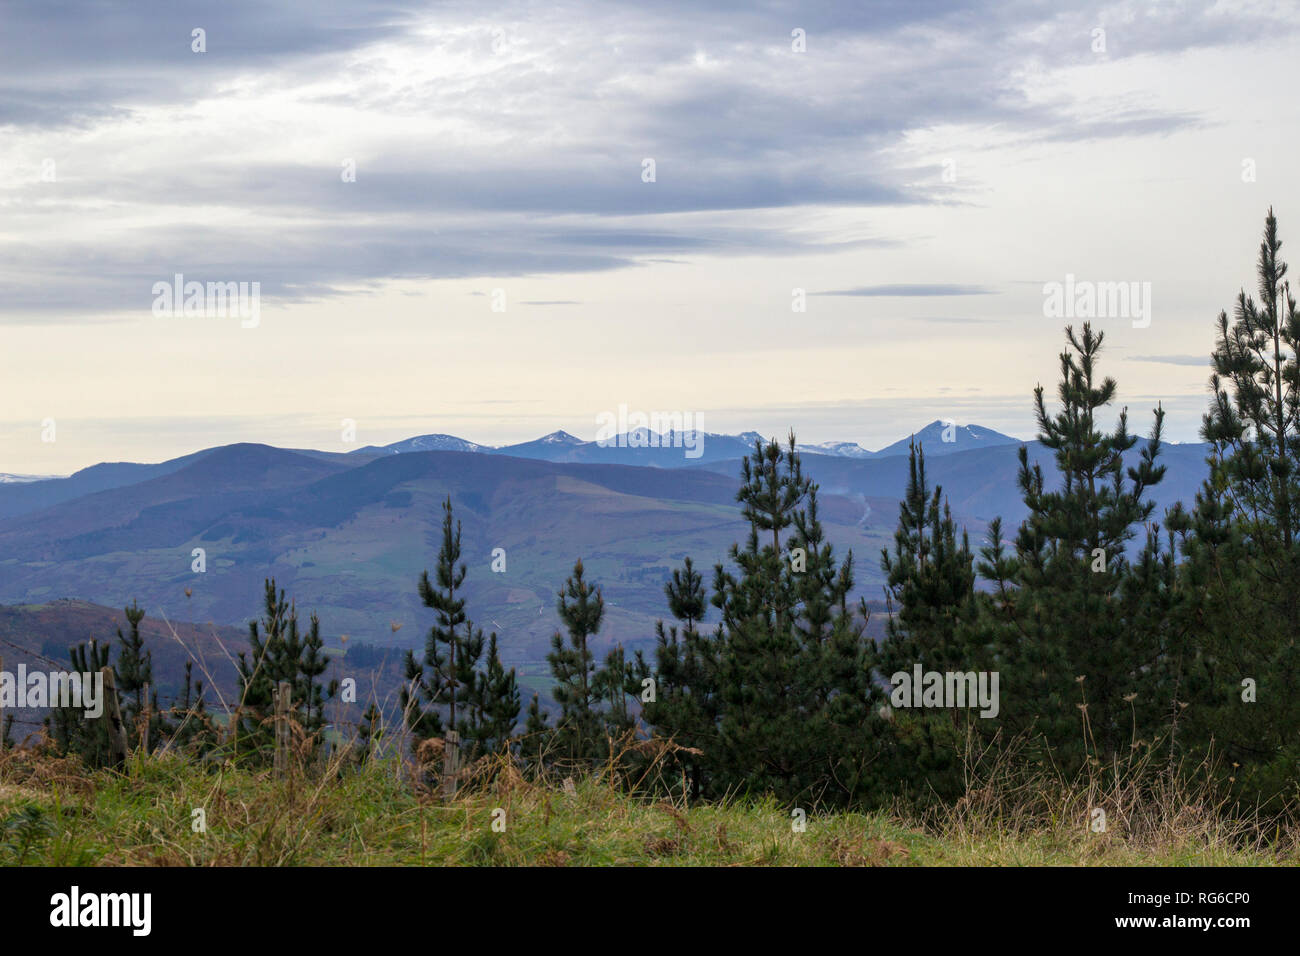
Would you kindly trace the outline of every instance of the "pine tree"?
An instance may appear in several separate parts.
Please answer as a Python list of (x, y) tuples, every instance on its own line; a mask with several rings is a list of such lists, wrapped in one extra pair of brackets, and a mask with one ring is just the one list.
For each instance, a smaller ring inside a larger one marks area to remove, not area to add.
[[(144, 719), (148, 719), (150, 750), (158, 749), (175, 731), (159, 704), (156, 686), (146, 698), (146, 689), (153, 686), (152, 655), (145, 647), (139, 626), (146, 613), (134, 602), (123, 610), (130, 630), (116, 629), (120, 651), (113, 673), (129, 748), (141, 746)], [(63, 751), (80, 753), (90, 766), (103, 766), (108, 758), (108, 737), (104, 722), (98, 719), (86, 719), (81, 707), (55, 708), (46, 724), (57, 747)], [(111, 644), (100, 645), (92, 641), (73, 648), (70, 653), (74, 673), (94, 675), (110, 662)], [(187, 682), (190, 666), (187, 662)]]
[[(886, 601), (890, 616), (886, 624), (886, 640), (880, 654), (880, 674), (890, 677), (901, 672), (911, 678), (917, 664), (925, 671), (964, 672), (984, 670), (987, 663), (978, 652), (974, 559), (964, 530), (959, 541), (950, 511), (938, 485), (931, 492), (926, 475), (924, 451), (912, 443), (909, 448), (909, 477), (900, 511), (893, 552), (883, 549), (881, 565), (886, 577)], [(979, 729), (979, 719), (970, 710), (940, 712), (893, 709), (892, 720), (898, 755), (898, 782), (918, 798), (955, 799), (965, 793), (964, 748), (969, 731)]]
[(1289, 289), (1275, 215), (1269, 209), (1257, 260), (1258, 300), (1239, 291), (1232, 319), (1220, 312), (1216, 346), (1212, 355), (1211, 404), (1200, 433), (1209, 444), (1209, 474), (1192, 508), (1174, 519), (1185, 559), (1181, 568), (1191, 605), (1191, 625), (1202, 635), (1200, 663), (1204, 670), (1204, 705), (1188, 710), (1189, 737), (1205, 745), (1212, 739), (1241, 792), (1252, 801), (1292, 790), (1300, 765), (1300, 651), (1294, 638), (1300, 630), (1300, 464), (1300, 315)]
[(121, 649), (114, 670), (129, 746), (133, 748), (140, 744), (142, 716), (148, 703), (151, 748), (157, 748), (168, 729), (157, 705), (156, 693), (150, 701), (145, 700), (145, 688), (153, 684), (152, 655), (145, 648), (139, 627), (146, 614), (134, 601), (124, 611), (129, 627), (129, 634), (124, 634), (121, 628), (116, 629)]
[(461, 562), (461, 525), (454, 522), (451, 501), (448, 497), (443, 505), (442, 539), (433, 581), (427, 570), (421, 573), (419, 592), (425, 606), (437, 611), (437, 618), (426, 640), (423, 665), (417, 664), (412, 653), (408, 651), (406, 666), (408, 680), (418, 687), (423, 704), (418, 709), (408, 708), (409, 691), (403, 699), (403, 708), (408, 714), (408, 724), (417, 737), (427, 737), (441, 731), (442, 719), (428, 712), (444, 705), (447, 709), (447, 726), (459, 731), (473, 723), (466, 711), (470, 710), (475, 670), (483, 649), (483, 631), (474, 629), (465, 614), (465, 598), (456, 596), (466, 580), (467, 566)]
[(650, 675), (648, 668), (639, 668), (638, 677), (654, 676), (655, 700), (644, 705), (642, 714), (662, 735), (673, 738), (682, 747), (703, 751), (700, 755), (685, 754), (682, 759), (691, 798), (697, 800), (702, 796), (707, 753), (714, 751), (719, 711), (717, 679), (719, 641), (701, 633), (698, 627), (705, 615), (707, 599), (702, 577), (688, 556), (682, 568), (674, 570), (664, 589), (670, 613), (680, 624), (666, 627), (662, 620), (656, 623), (655, 673)]
[(311, 736), (323, 727), (323, 704), (326, 696), (332, 696), (338, 686), (332, 682), (327, 692), (317, 682), (330, 660), (320, 654), (319, 620), (312, 616), (308, 635), (305, 640), (300, 636), (296, 608), (287, 601), (283, 589), (277, 591), (274, 578), (264, 582), (264, 618), (249, 624), (249, 652), (239, 651), (237, 666), (240, 689), (239, 722), (236, 732), (236, 752), (265, 760), (274, 750), (274, 730), (272, 723), (275, 689), (282, 680), (292, 686), (291, 704), (299, 724)]
[(414, 651), (408, 649), (403, 657), (405, 682), (401, 689), (399, 697), (401, 709), (407, 724), (416, 742), (442, 736), (445, 731), (440, 713), (432, 706), (423, 706), (422, 702), (433, 706), (440, 701), (439, 689), (430, 682), (423, 665), (415, 656)]
[(539, 695), (535, 692), (531, 699), (527, 714), (524, 731), (524, 736), (520, 746), (521, 757), (537, 772), (541, 772), (544, 767), (554, 730), (548, 725), (547, 718), (540, 706)]
[[(506, 745), (518, 717), (520, 700), (514, 669), (506, 671), (499, 657), (496, 633), (485, 639), (484, 632), (467, 617), (462, 592), (468, 568), (461, 560), (461, 525), (454, 518), (450, 497), (443, 504), (442, 540), (433, 579), (423, 571), (418, 590), (425, 605), (438, 613), (427, 639), (422, 663), (409, 650), (404, 658), (407, 682), (401, 693), (401, 705), (408, 725), (417, 741), (443, 735), (444, 727), (458, 731), (465, 754), (498, 750)], [(484, 644), (488, 647), (488, 660), (483, 664)]]
[[(127, 744), (134, 748), (139, 746), (146, 712), (149, 725), (149, 749), (156, 750), (173, 731), (159, 705), (157, 686), (153, 681), (153, 653), (144, 648), (144, 640), (140, 633), (140, 623), (144, 618), (144, 609), (133, 602), (125, 609), (126, 619), (131, 631), (124, 636), (121, 628), (117, 628), (117, 642), (123, 646), (113, 670), (122, 704), (122, 720), (126, 725)], [(146, 701), (146, 688), (152, 688)]]
[[(1219, 338), (1213, 355), (1212, 406), (1203, 424), (1203, 437), (1213, 445), (1219, 477), (1229, 485), (1238, 516), (1248, 534), (1258, 543), (1273, 573), (1284, 573), (1300, 531), (1300, 380), (1297, 350), (1300, 345), (1300, 317), (1286, 281), (1287, 265), (1278, 258), (1281, 247), (1275, 215), (1269, 208), (1257, 266), (1259, 302), (1240, 291), (1231, 323), (1224, 311), (1218, 317)], [(1288, 587), (1287, 612), (1294, 617), (1300, 598)]]
[[(736, 573), (721, 565), (715, 566), (712, 603), (720, 609), (718, 687), (719, 716), (716, 756), (708, 762), (718, 787), (744, 786), (790, 798), (854, 799), (863, 796), (871, 783), (872, 746), (878, 732), (871, 678), (872, 650), (848, 597), (853, 585), (852, 556), (837, 565), (817, 518), (816, 487), (803, 475), (793, 433), (786, 449), (759, 441), (742, 466), (742, 485), (736, 497), (751, 528), (744, 547), (734, 545), (729, 554)], [(789, 541), (782, 541), (782, 532), (794, 528)]]
[[(79, 755), (88, 767), (96, 768), (108, 766), (112, 763), (111, 750), (106, 720), (85, 718), (84, 708), (71, 706), (54, 708), (44, 722), (59, 753)], [(108, 666), (111, 654), (111, 644), (101, 645), (93, 639), (68, 650), (72, 673), (91, 676), (92, 681), (103, 667)]]
[(643, 658), (635, 656), (629, 661), (623, 647), (620, 643), (609, 651), (602, 665), (595, 673), (592, 685), (593, 696), (602, 703), (604, 718), (604, 733), (607, 738), (620, 740), (632, 732), (634, 728), (634, 715), (628, 701), (629, 695), (635, 700), (641, 691), (640, 674), (645, 668)]
[(819, 486), (810, 482), (802, 507), (794, 511), (789, 568), (794, 578), (796, 604), (792, 618), (796, 636), (814, 664), (811, 676), (813, 715), (806, 730), (817, 744), (821, 770), (811, 787), (824, 788), (830, 801), (878, 801), (882, 795), (880, 771), (887, 753), (887, 726), (879, 715), (884, 701), (871, 676), (878, 666), (877, 648), (864, 634), (869, 614), (863, 601), (855, 608), (848, 602), (855, 583), (853, 554), (851, 549), (839, 563), (819, 521)]
[(513, 734), (520, 710), (521, 700), (514, 667), (506, 670), (499, 657), (497, 635), (493, 633), (489, 635), (486, 666), (475, 678), (475, 708), (479, 717), (473, 730), (478, 750), (484, 753), (500, 752), (507, 747)]
[(239, 652), (237, 665), (241, 694), (237, 717), (239, 724), (236, 730), (236, 752), (251, 754), (265, 759), (274, 745), (274, 731), (269, 722), (274, 712), (274, 691), (280, 681), (293, 681), (297, 675), (296, 663), (300, 648), (296, 620), (282, 590), (277, 593), (273, 579), (264, 581), (264, 602), (265, 614), (260, 627), (257, 621), (249, 622), (249, 652)]
[[(129, 626), (129, 633), (116, 629), (120, 652), (113, 670), (129, 747), (134, 748), (140, 745), (143, 715), (149, 713), (151, 750), (159, 746), (170, 729), (158, 707), (156, 692), (146, 701), (145, 690), (153, 681), (151, 653), (145, 649), (139, 626), (146, 613), (134, 602), (123, 610)], [(55, 708), (47, 723), (57, 747), (66, 752), (80, 753), (91, 766), (102, 766), (108, 752), (108, 736), (98, 720), (87, 720), (79, 707)], [(111, 644), (99, 645), (94, 641), (71, 650), (74, 672), (95, 674), (110, 661)]]
[(206, 708), (202, 681), (193, 677), (193, 661), (186, 661), (182, 693), (171, 710), (168, 733), (176, 747), (192, 750), (197, 756), (203, 756), (216, 746), (218, 735)]
[(720, 702), (717, 771), (721, 779), (731, 782), (750, 770), (755, 788), (789, 795), (811, 774), (817, 758), (807, 744), (806, 731), (811, 703), (800, 690), (812, 668), (788, 623), (788, 609), (793, 603), (793, 580), (787, 569), (780, 533), (793, 523), (793, 514), (810, 484), (802, 475), (792, 440), (788, 457), (778, 444), (757, 442), (753, 453), (742, 461), (742, 486), (736, 495), (750, 528), (744, 548), (733, 544), (729, 555), (739, 574), (715, 565), (712, 602), (721, 611), (723, 640), (718, 677)]
[(586, 581), (583, 562), (579, 559), (557, 598), (557, 612), (568, 633), (568, 641), (557, 631), (552, 638), (552, 651), (546, 656), (555, 681), (554, 696), (561, 709), (555, 730), (555, 744), (563, 754), (574, 760), (596, 757), (600, 752), (603, 737), (593, 682), (595, 677), (594, 658), (587, 640), (598, 632), (603, 619), (604, 603), (600, 589)]
[(327, 687), (317, 680), (327, 671), (330, 660), (323, 652), (323, 640), (320, 634), (320, 621), (314, 612), (310, 618), (308, 632), (302, 643), (298, 664), (298, 675), (295, 682), (294, 700), (300, 703), (299, 721), (308, 736), (319, 732), (326, 724), (324, 710), (326, 700), (337, 695), (339, 684), (337, 679), (331, 680)]
[[(1029, 514), (1016, 534), (1014, 560), (1008, 560), (998, 523), (979, 571), (994, 584), (990, 619), (1001, 622), (995, 640), (1002, 687), (1016, 690), (1003, 696), (999, 722), (1014, 732), (1031, 731), (1042, 736), (1061, 766), (1078, 768), (1088, 756), (1104, 761), (1152, 741), (1169, 729), (1178, 706), (1174, 698), (1179, 676), (1168, 671), (1189, 636), (1178, 629), (1172, 560), (1162, 549), (1148, 493), (1163, 478), (1164, 466), (1155, 464), (1161, 450), (1164, 412), (1157, 406), (1151, 432), (1134, 466), (1125, 466), (1124, 456), (1138, 441), (1127, 430), (1127, 412), (1122, 409), (1113, 432), (1099, 430), (1097, 414), (1113, 402), (1118, 388), (1112, 378), (1099, 379), (1096, 367), (1104, 336), (1085, 323), (1081, 335), (1067, 327), (1068, 351), (1061, 353), (1060, 411), (1048, 414), (1041, 385), (1034, 390), (1040, 442), (1054, 454), (1059, 487), (1049, 488), (1041, 466), (1029, 462), (1027, 447), (1020, 447), (1019, 483)], [(1141, 527), (1146, 532), (1136, 571), (1127, 549)]]

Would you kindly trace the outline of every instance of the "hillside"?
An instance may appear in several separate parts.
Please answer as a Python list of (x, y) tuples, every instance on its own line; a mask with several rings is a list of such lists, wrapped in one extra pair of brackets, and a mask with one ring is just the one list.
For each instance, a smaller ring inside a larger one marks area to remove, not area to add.
[[(554, 593), (579, 556), (603, 587), (609, 605), (596, 653), (620, 642), (632, 648), (652, 646), (655, 621), (666, 613), (661, 585), (687, 554), (708, 569), (746, 532), (734, 501), (739, 460), (706, 462), (687, 468), (557, 462), (476, 451), (413, 451), (336, 455), (241, 444), (216, 448), (155, 466), (112, 466), (118, 484), (0, 521), (0, 603), (39, 603), (70, 597), (115, 608), (136, 599), (153, 614), (243, 628), (257, 610), (262, 581), (273, 576), (305, 613), (318, 612), (330, 646), (340, 650), (348, 639), (379, 645), (414, 646), (431, 622), (416, 593), (415, 582), (434, 557), (443, 498), (450, 496), (463, 531), (470, 613), (485, 629), (499, 633), (505, 658), (522, 669), (526, 688), (538, 689), (550, 636), (556, 628)], [(804, 468), (822, 487), (822, 520), (839, 553), (854, 552), (858, 594), (877, 602), (882, 596), (879, 550), (890, 545), (908, 472), (906, 456), (843, 457), (807, 453)], [(927, 458), (927, 468), (978, 547), (992, 516), (1013, 526), (1024, 514), (1017, 484), (1017, 445), (1002, 443)], [(1191, 501), (1204, 473), (1202, 445), (1167, 446), (1168, 476), (1155, 493), (1159, 514), (1176, 500)], [(1030, 454), (1053, 477), (1052, 461), (1038, 442), (1029, 444)], [(505, 549), (506, 572), (491, 572), (493, 550)], [(206, 572), (192, 571), (195, 548), (205, 551)]]
[[(122, 610), (77, 600), (56, 600), (43, 604), (0, 606), (0, 654), (6, 671), (15, 672), (21, 663), (30, 671), (68, 667), (68, 648), (91, 640), (116, 644), (117, 629), (127, 627)], [(247, 646), (247, 630), (164, 618), (149, 612), (139, 628), (153, 659), (154, 687), (164, 707), (182, 692), (185, 662), (195, 659), (193, 678), (206, 686), (205, 696), (210, 709), (222, 713), (221, 700), (232, 701), (237, 688), (233, 657)], [(46, 711), (26, 710), (16, 713), (15, 737), (19, 740), (37, 731)]]
[[(579, 556), (603, 585), (610, 606), (597, 651), (618, 641), (648, 647), (656, 618), (664, 615), (662, 583), (687, 553), (706, 566), (721, 558), (745, 530), (733, 501), (735, 478), (703, 471), (564, 464), (459, 452), (428, 452), (385, 456), (353, 468), (263, 446), (232, 446), (160, 478), (105, 492), (0, 523), (0, 601), (24, 603), (71, 596), (111, 606), (134, 599), (157, 613), (242, 626), (255, 611), (263, 579), (273, 575), (306, 612), (317, 611), (332, 645), (346, 636), (371, 643), (392, 643), (396, 634), (415, 641), (431, 620), (416, 595), (417, 576), (433, 559), (443, 497), (450, 495), (463, 529), (471, 613), (486, 629), (498, 631), (510, 662), (538, 672), (556, 620), (553, 594)], [(862, 526), (863, 502), (827, 495), (822, 515), (833, 541), (862, 555), (863, 593), (874, 599), (871, 561), (892, 529), (884, 524)], [(489, 571), (493, 548), (506, 549), (506, 573)], [(207, 571), (191, 571), (193, 549), (205, 548)]]

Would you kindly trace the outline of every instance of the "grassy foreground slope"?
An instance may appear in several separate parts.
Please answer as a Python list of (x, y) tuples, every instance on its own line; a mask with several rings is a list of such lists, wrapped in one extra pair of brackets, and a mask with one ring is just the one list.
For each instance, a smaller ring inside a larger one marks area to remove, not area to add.
[[(106, 771), (87, 774), (72, 760), (13, 750), (0, 756), (0, 865), (340, 866), (401, 865), (973, 866), (980, 865), (1294, 865), (1299, 858), (1293, 833), (1262, 844), (1184, 805), (1171, 807), (1138, 837), (1115, 825), (1109, 833), (1092, 833), (1069, 812), (1031, 824), (1014, 814), (977, 812), (977, 801), (925, 821), (892, 814), (808, 813), (806, 831), (794, 832), (790, 810), (768, 799), (689, 807), (626, 794), (594, 778), (578, 783), (573, 793), (534, 784), (507, 770), (494, 783), (446, 802), (417, 790), (395, 762), (379, 762), (363, 770), (276, 783), (267, 770), (206, 769), (173, 757), (133, 758), (127, 775)], [(198, 832), (198, 810), (203, 810), (205, 832)]]

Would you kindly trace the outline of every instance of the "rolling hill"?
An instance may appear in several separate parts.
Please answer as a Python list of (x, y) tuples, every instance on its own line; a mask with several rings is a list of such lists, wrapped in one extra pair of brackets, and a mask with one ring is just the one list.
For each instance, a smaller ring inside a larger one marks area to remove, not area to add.
[[(21, 663), (30, 671), (69, 667), (68, 648), (92, 640), (116, 643), (117, 629), (127, 627), (121, 607), (106, 607), (84, 601), (61, 599), (46, 603), (8, 606), (0, 605), (0, 653), (5, 671), (16, 672)], [(183, 690), (184, 666), (192, 656), (199, 662), (194, 665), (193, 679), (202, 682), (209, 711), (224, 713), (221, 701), (231, 702), (236, 691), (236, 672), (232, 657), (246, 647), (246, 630), (167, 619), (149, 613), (141, 624), (141, 633), (153, 660), (154, 688), (162, 707), (169, 707)], [(46, 709), (25, 708), (11, 711), (15, 717), (14, 737), (18, 740), (38, 731)]]
[[(579, 556), (604, 590), (608, 612), (595, 652), (621, 642), (633, 648), (652, 646), (655, 620), (666, 614), (662, 584), (687, 554), (707, 570), (746, 534), (736, 502), (739, 457), (679, 467), (647, 467), (646, 451), (681, 453), (681, 449), (603, 448), (562, 435), (525, 449), (534, 457), (507, 455), (504, 450), (420, 451), (412, 439), (390, 451), (366, 449), (347, 455), (239, 444), (210, 449), (157, 465), (100, 465), (66, 479), (0, 487), (0, 492), (53, 486), (21, 506), (27, 510), (0, 518), (0, 603), (44, 604), (68, 597), (116, 608), (135, 599), (153, 615), (242, 627), (258, 612), (262, 581), (273, 576), (305, 613), (318, 612), (326, 638), (338, 649), (348, 639), (378, 646), (418, 646), (433, 619), (416, 594), (416, 581), (436, 556), (443, 498), (450, 496), (462, 527), (469, 613), (487, 631), (498, 631), (506, 661), (524, 667), (526, 682), (543, 673), (550, 636), (558, 628), (554, 596)], [(821, 484), (822, 522), (839, 553), (854, 551), (858, 593), (870, 600), (881, 598), (880, 550), (890, 545), (907, 476), (907, 457), (883, 451), (866, 456), (804, 454), (805, 471)], [(930, 480), (940, 486), (977, 547), (993, 516), (1012, 528), (1025, 514), (1017, 484), (1018, 443), (982, 429), (959, 430), (954, 450), (932, 451), (934, 424), (920, 431)], [(1191, 502), (1204, 474), (1203, 445), (1172, 445), (1163, 454), (1168, 476), (1155, 492), (1159, 515), (1176, 500)], [(552, 455), (638, 453), (640, 464), (545, 460), (545, 446)], [(1030, 458), (1054, 476), (1050, 455), (1037, 442), (1028, 444)], [(506, 572), (491, 571), (494, 548), (506, 552)], [(192, 570), (196, 548), (203, 551), (205, 571)], [(751, 436), (736, 436), (737, 454)]]
[[(734, 499), (736, 478), (708, 471), (559, 463), (463, 452), (422, 452), (384, 456), (354, 467), (260, 445), (223, 447), (164, 476), (92, 495), (0, 523), (0, 601), (30, 603), (72, 596), (113, 607), (137, 598), (141, 605), (176, 618), (242, 625), (256, 611), (262, 581), (273, 575), (304, 611), (319, 612), (326, 634), (380, 644), (418, 638), (432, 621), (416, 595), (416, 580), (436, 555), (442, 500), (450, 494), (462, 529), (470, 613), (488, 630), (497, 630), (511, 662), (541, 662), (556, 624), (554, 594), (579, 556), (603, 586), (609, 609), (597, 652), (617, 641), (646, 647), (652, 640), (655, 619), (664, 614), (662, 583), (687, 553), (708, 567), (745, 533)], [(828, 496), (823, 503), (823, 520), (833, 541), (859, 553), (864, 595), (879, 597), (870, 559), (886, 542), (891, 526), (863, 524), (864, 504), (855, 497)], [(493, 573), (489, 566), (494, 548), (506, 549), (506, 573)], [(191, 571), (195, 548), (205, 549), (206, 571)]]

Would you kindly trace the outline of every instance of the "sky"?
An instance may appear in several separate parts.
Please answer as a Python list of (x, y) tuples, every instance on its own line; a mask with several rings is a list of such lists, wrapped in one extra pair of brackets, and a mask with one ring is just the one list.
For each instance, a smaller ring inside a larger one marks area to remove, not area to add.
[[(685, 412), (707, 432), (751, 431), (881, 447), (938, 418), (1033, 438), (1032, 387), (1054, 389), (1066, 318), (1047, 314), (1047, 283), (1134, 283), (1148, 311), (1096, 317), (1107, 336), (1102, 372), (1116, 377), (1132, 430), (1145, 433), (1157, 401), (1168, 411), (1167, 438), (1197, 440), (1217, 314), (1255, 286), (1254, 265), (1266, 210), (1274, 207), (1284, 243), (1300, 235), (1298, 7), (1294, 2), (948, 2), (865, 0), (861, 3), (701, 2), (404, 3), (339, 0), (96, 3), (5, 0), (0, 18), (0, 473), (65, 474), (99, 461), (157, 461), (242, 440), (340, 451), (440, 431), (490, 445), (527, 440), (559, 428), (592, 440), (602, 412)], [(244, 313), (216, 301), (190, 316), (161, 300), (180, 274), (184, 283), (247, 283)]]

